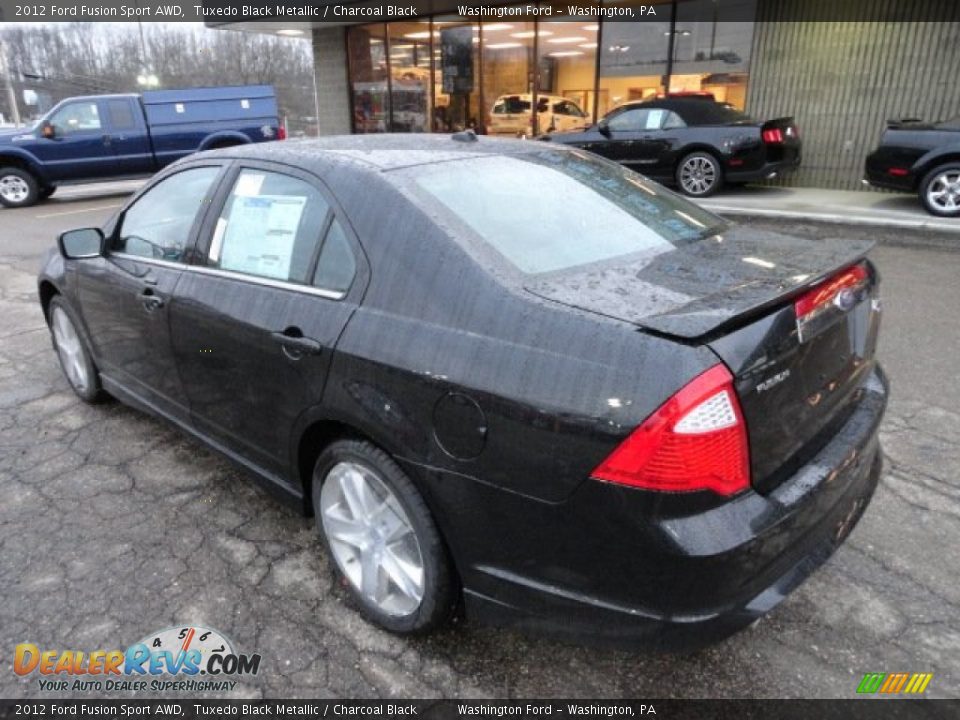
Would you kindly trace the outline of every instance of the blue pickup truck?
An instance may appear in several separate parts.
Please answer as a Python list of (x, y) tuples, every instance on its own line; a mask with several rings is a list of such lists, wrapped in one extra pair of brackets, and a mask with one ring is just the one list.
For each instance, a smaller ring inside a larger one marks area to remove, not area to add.
[(58, 185), (142, 177), (152, 174), (175, 160), (197, 151), (241, 144), (285, 139), (285, 131), (279, 120), (275, 91), (268, 85), (151, 91), (142, 94), (104, 95), (69, 98), (59, 103), (32, 128), (0, 132), (0, 203), (7, 207), (24, 207), (50, 197)]

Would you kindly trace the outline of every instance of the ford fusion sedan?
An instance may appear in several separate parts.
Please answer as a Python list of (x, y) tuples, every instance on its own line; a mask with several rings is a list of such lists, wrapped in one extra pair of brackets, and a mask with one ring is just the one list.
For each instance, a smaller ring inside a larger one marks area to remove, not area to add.
[(39, 296), (65, 376), (79, 397), (92, 402), (109, 395), (163, 418), (239, 463), (272, 489), (316, 518), (316, 526), (358, 609), (374, 622), (400, 634), (442, 625), (461, 604), (469, 618), (616, 641), (695, 645), (722, 637), (772, 609), (845, 540), (874, 492), (882, 465), (877, 432), (889, 391), (875, 356), (879, 319), (878, 276), (862, 241), (817, 241), (732, 225), (617, 164), (566, 146), (480, 138), (469, 132), (451, 136), (358, 136), (219, 150), (178, 162), (154, 178), (104, 227), (66, 232), (39, 276)]
[(947, 121), (931, 123), (916, 119), (890, 120), (875, 151), (867, 157), (865, 165), (865, 183), (877, 187), (904, 192), (916, 193), (927, 212), (942, 217), (960, 217), (960, 116)]
[(737, 184), (774, 178), (794, 171), (800, 164), (802, 147), (797, 126), (790, 117), (758, 123), (727, 104), (697, 96), (673, 97), (628, 103), (612, 110), (597, 124), (579, 132), (558, 133), (540, 138), (585, 149), (618, 162), (650, 178), (677, 186), (684, 194), (695, 197), (709, 197), (726, 184)]

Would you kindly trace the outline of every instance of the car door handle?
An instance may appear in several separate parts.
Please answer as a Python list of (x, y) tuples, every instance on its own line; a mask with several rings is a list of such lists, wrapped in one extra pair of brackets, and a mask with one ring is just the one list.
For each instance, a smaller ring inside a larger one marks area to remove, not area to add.
[(299, 332), (295, 329), (289, 329), (283, 332), (274, 332), (271, 334), (274, 340), (282, 346), (285, 351), (292, 352), (298, 354), (319, 354), (322, 350), (322, 345), (317, 341), (292, 333)]
[(104, 146), (105, 145), (110, 145), (112, 141), (112, 136), (108, 134), (102, 136)]
[(143, 306), (148, 312), (152, 312), (164, 306), (164, 299), (160, 296), (154, 293), (153, 289), (149, 287), (143, 290), (139, 295), (139, 297)]

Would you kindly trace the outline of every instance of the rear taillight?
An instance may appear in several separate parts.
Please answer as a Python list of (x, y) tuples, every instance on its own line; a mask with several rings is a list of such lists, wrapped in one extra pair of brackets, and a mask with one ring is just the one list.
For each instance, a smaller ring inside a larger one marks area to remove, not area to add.
[(282, 125), (278, 126), (277, 139), (279, 140), (283, 140), (287, 139), (287, 133), (286, 128)]
[(592, 473), (592, 477), (599, 480), (663, 492), (685, 492), (709, 490), (725, 496), (734, 495), (750, 486), (749, 455), (746, 428), (734, 388), (732, 376), (724, 365), (718, 364), (696, 377), (669, 399), (628, 436)]
[(783, 131), (779, 128), (771, 128), (762, 131), (762, 138), (765, 143), (770, 144), (782, 144), (784, 141), (784, 136)]

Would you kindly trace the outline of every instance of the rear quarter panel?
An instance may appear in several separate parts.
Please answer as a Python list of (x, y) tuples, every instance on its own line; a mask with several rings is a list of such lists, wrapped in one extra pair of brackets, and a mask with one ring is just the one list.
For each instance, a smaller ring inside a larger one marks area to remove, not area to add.
[[(426, 212), (413, 206), (398, 189), (366, 185), (364, 197), (339, 195), (369, 256), (372, 278), (364, 300), (339, 341), (323, 403), (343, 417), (350, 418), (394, 455), (424, 467), (440, 468), (507, 491), (550, 502), (566, 498), (631, 430), (690, 378), (718, 361), (709, 350), (679, 345), (641, 333), (635, 326), (540, 300), (481, 267)], [(452, 393), (470, 398), (463, 413), (451, 409), (447, 396)], [(471, 451), (450, 453), (465, 442)], [(373, 196), (379, 213), (368, 212)]]

